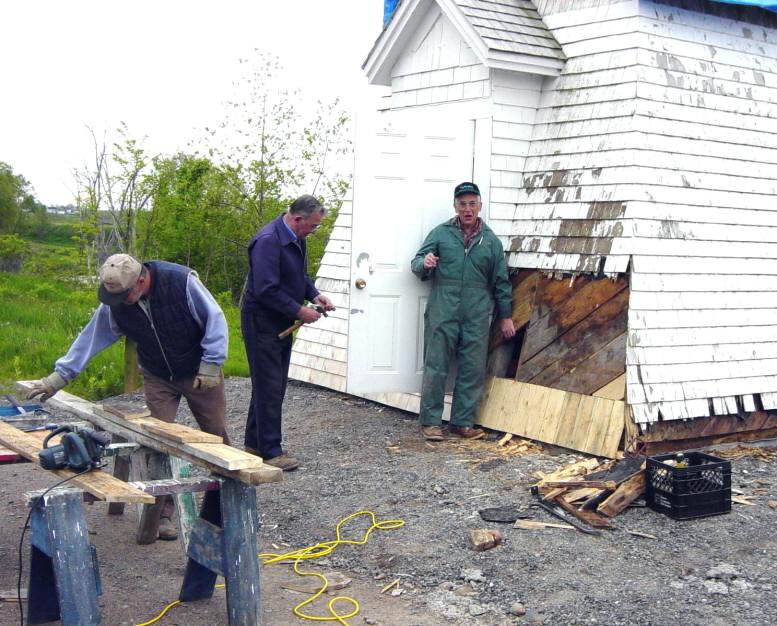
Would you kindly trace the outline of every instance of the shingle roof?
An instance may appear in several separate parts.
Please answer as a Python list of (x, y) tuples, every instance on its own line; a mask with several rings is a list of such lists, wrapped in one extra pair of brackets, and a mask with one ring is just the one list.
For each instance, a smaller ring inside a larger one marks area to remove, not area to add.
[(528, 0), (455, 0), (456, 4), (461, 10), (488, 47), (493, 50), (548, 57), (563, 60), (565, 57), (559, 44), (544, 24), (533, 3)]

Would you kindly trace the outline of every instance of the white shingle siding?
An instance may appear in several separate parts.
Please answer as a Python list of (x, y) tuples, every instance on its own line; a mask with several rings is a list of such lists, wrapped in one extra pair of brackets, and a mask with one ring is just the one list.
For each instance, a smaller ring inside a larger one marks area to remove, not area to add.
[(292, 352), (289, 374), (291, 378), (324, 386), (340, 391), (346, 391), (346, 376), (349, 299), (352, 208), (350, 199), (342, 203), (320, 265), (316, 280), (316, 287), (330, 298), (338, 310), (312, 325), (303, 325), (297, 333)]
[(399, 57), (391, 72), (391, 109), (397, 109), (481, 98), (489, 94), (489, 72), (480, 62), (453, 25), (435, 4), (424, 17), (406, 49)]
[[(760, 29), (757, 40), (751, 37), (753, 27), (732, 20), (662, 5), (641, 7), (643, 29), (648, 35), (644, 49), (639, 50), (638, 116), (635, 120), (653, 154), (640, 168), (645, 176), (657, 179), (650, 189), (656, 205), (629, 203), (627, 215), (634, 217), (630, 247), (634, 258), (630, 315), (627, 398), (644, 421), (656, 421), (660, 409), (663, 419), (728, 414), (757, 407), (753, 394), (766, 394), (777, 389), (777, 289), (775, 254), (777, 250), (776, 184), (773, 170), (777, 155), (777, 125), (772, 118), (777, 95), (776, 28)], [(690, 403), (686, 411), (676, 409), (681, 402)], [(651, 405), (655, 410), (639, 409), (637, 404)]]
[(748, 410), (777, 401), (767, 394), (777, 391), (777, 209), (774, 167), (777, 161), (777, 27), (777, 18), (764, 14), (760, 27), (699, 11), (727, 14), (723, 8), (695, 3), (696, 10), (679, 9), (669, 3), (631, 2), (576, 2), (574, 12), (559, 2), (537, 1), (539, 11), (569, 57), (561, 76), (547, 84), (525, 168), (524, 185), (512, 228), (511, 266), (594, 272), (602, 255), (608, 257), (604, 267), (623, 271), (631, 258), (632, 272), (627, 359), (627, 400), (638, 423), (703, 416)]

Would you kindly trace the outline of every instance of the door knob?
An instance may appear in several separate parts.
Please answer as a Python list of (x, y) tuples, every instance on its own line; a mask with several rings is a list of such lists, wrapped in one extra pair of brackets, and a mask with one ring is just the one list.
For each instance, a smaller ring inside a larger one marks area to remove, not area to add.
[(357, 278), (354, 283), (356, 288), (359, 289), (363, 289), (366, 285), (366, 281), (362, 278)]

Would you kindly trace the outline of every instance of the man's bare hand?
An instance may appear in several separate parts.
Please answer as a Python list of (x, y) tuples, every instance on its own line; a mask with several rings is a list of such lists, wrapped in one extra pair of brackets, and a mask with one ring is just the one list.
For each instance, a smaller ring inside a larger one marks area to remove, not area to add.
[(430, 252), (424, 257), (424, 261), (423, 265), (425, 269), (429, 270), (430, 269), (436, 268), (439, 258), (439, 257)]
[(313, 308), (305, 306), (301, 306), (297, 313), (297, 318), (304, 323), (307, 324), (316, 322), (321, 316), (321, 314)]
[(513, 337), (516, 333), (513, 320), (510, 318), (500, 320), (500, 328), (502, 335), (505, 339), (509, 339)]
[(332, 303), (330, 299), (322, 294), (317, 295), (312, 301), (315, 304), (317, 304), (323, 307), (325, 311), (333, 311), (337, 309)]

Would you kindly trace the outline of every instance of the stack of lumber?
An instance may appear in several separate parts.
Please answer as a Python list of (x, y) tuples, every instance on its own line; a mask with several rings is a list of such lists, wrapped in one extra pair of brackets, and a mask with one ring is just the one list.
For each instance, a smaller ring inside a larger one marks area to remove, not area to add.
[(609, 520), (617, 515), (642, 495), (645, 490), (645, 457), (631, 457), (615, 462), (611, 461), (601, 464), (594, 458), (586, 459), (566, 466), (550, 474), (539, 474), (540, 479), (536, 486), (543, 499), (556, 504), (571, 515), (595, 528), (611, 528), (612, 524)]
[[(220, 475), (253, 485), (281, 481), (283, 472), (275, 467), (264, 465), (261, 458), (223, 443), (220, 437), (178, 424), (164, 422), (150, 416), (148, 412), (129, 414), (118, 411), (111, 412), (105, 408), (63, 391), (59, 391), (57, 395), (47, 401), (50, 407), (72, 413), (106, 431), (147, 448), (183, 459), (193, 464)], [(20, 380), (16, 386), (23, 391), (29, 391), (32, 383)]]

